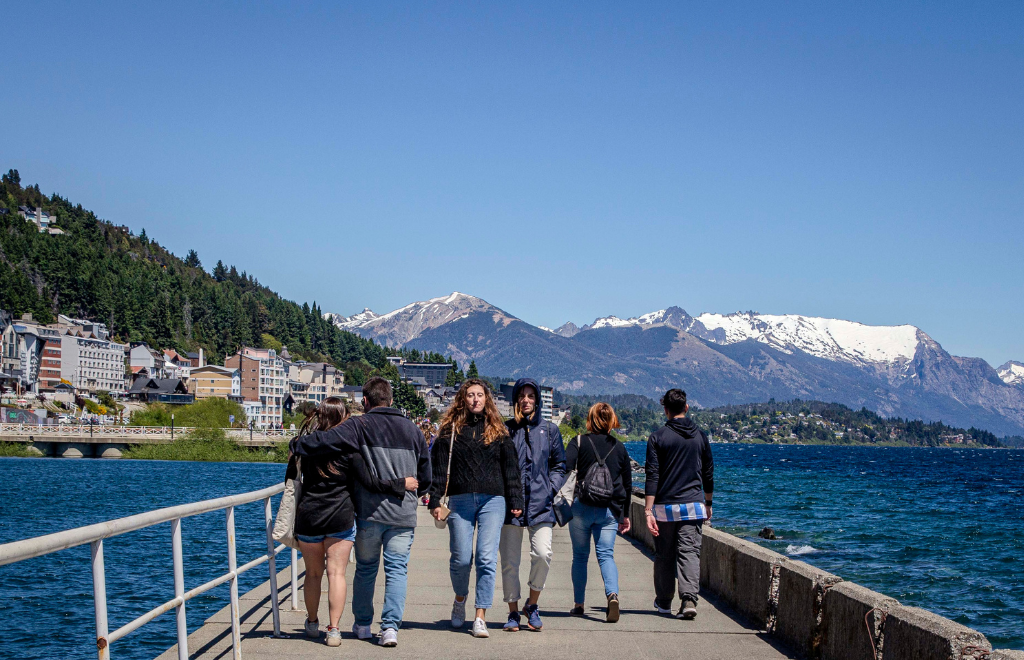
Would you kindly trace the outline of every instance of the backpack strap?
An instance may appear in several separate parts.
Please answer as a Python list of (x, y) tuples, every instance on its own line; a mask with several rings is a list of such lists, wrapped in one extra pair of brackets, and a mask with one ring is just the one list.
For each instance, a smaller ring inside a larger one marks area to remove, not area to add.
[(614, 443), (612, 447), (608, 452), (603, 459), (596, 449), (596, 447), (593, 442), (592, 438), (588, 434), (588, 441), (595, 455), (596, 460), (601, 467), (605, 467), (605, 463), (612, 452), (615, 448)]

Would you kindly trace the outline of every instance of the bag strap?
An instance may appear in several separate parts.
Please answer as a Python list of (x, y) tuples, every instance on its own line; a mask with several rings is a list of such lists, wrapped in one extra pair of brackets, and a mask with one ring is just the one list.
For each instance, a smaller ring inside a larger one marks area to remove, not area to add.
[(613, 444), (612, 448), (609, 450), (604, 458), (602, 458), (596, 449), (596, 447), (593, 442), (592, 437), (588, 436), (588, 441), (595, 455), (596, 459), (598, 463), (601, 467), (605, 467), (607, 459), (615, 448), (615, 445)]
[(449, 457), (447, 467), (444, 493), (442, 496), (442, 500), (446, 498), (450, 480), (450, 476), (452, 457), (454, 448), (455, 432), (454, 423), (452, 429), (449, 452)]

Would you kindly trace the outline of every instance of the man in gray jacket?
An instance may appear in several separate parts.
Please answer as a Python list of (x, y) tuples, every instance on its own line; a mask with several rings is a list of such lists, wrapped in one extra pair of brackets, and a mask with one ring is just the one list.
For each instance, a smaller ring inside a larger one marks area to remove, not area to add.
[(417, 492), (406, 491), (402, 499), (392, 494), (371, 492), (356, 482), (354, 489), (357, 524), (355, 547), (356, 565), (353, 583), (352, 609), (355, 620), (353, 631), (359, 639), (371, 638), (374, 587), (383, 549), (385, 591), (381, 622), (380, 643), (384, 646), (397, 646), (397, 630), (401, 626), (406, 596), (408, 562), (417, 519), (418, 496), (427, 492), (431, 483), (431, 466), (424, 436), (418, 427), (398, 410), (392, 407), (392, 387), (384, 378), (372, 378), (363, 385), (363, 404), (367, 414), (351, 418), (335, 428), (306, 435), (292, 441), (292, 452), (299, 456), (314, 456), (355, 450), (360, 452), (369, 470), (382, 480), (415, 477), (418, 481)]

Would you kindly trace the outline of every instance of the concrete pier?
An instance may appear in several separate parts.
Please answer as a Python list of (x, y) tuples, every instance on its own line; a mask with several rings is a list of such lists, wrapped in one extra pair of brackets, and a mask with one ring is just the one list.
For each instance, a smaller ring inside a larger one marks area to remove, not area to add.
[[(616, 559), (619, 570), (621, 618), (617, 624), (606, 623), (603, 585), (595, 556), (590, 559), (586, 618), (568, 617), (573, 599), (570, 573), (571, 551), (567, 529), (556, 528), (553, 545), (554, 557), (548, 581), (541, 600), (544, 632), (505, 633), (501, 629), (507, 616), (498, 576), (493, 608), (488, 611), (490, 639), (476, 639), (470, 635), (468, 626), (453, 632), (448, 623), (453, 596), (448, 573), (448, 530), (438, 530), (422, 506), (410, 563), (408, 593), (404, 623), (397, 648), (387, 649), (367, 641), (356, 640), (351, 633), (351, 582), (341, 626), (343, 641), (339, 649), (303, 637), (304, 611), (289, 611), (288, 570), (279, 575), (283, 639), (273, 639), (268, 582), (243, 596), (242, 604), (243, 657), (282, 660), (348, 657), (431, 658), (605, 658), (781, 659), (794, 657), (756, 625), (710, 594), (700, 602), (698, 619), (689, 622), (658, 615), (653, 610), (652, 560), (641, 546), (621, 537), (616, 541)], [(188, 638), (191, 657), (207, 660), (231, 658), (229, 609), (224, 607)], [(383, 595), (383, 573), (381, 569), (375, 595), (375, 634)], [(525, 593), (529, 568), (529, 549), (525, 538), (521, 579)], [(318, 618), (325, 628), (327, 619), (326, 580)], [(161, 660), (177, 659), (176, 647), (159, 656)], [(472, 617), (473, 587), (471, 583), (468, 614)]]

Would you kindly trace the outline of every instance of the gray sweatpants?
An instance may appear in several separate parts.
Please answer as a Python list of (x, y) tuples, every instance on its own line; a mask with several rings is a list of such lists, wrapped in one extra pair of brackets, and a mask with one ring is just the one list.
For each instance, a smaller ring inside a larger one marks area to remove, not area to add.
[(677, 582), (680, 601), (690, 600), (696, 603), (698, 599), (700, 572), (700, 553), (702, 541), (702, 520), (692, 521), (668, 522), (658, 521), (659, 536), (655, 537), (656, 553), (654, 564), (654, 581), (657, 606), (667, 609), (671, 608)]

